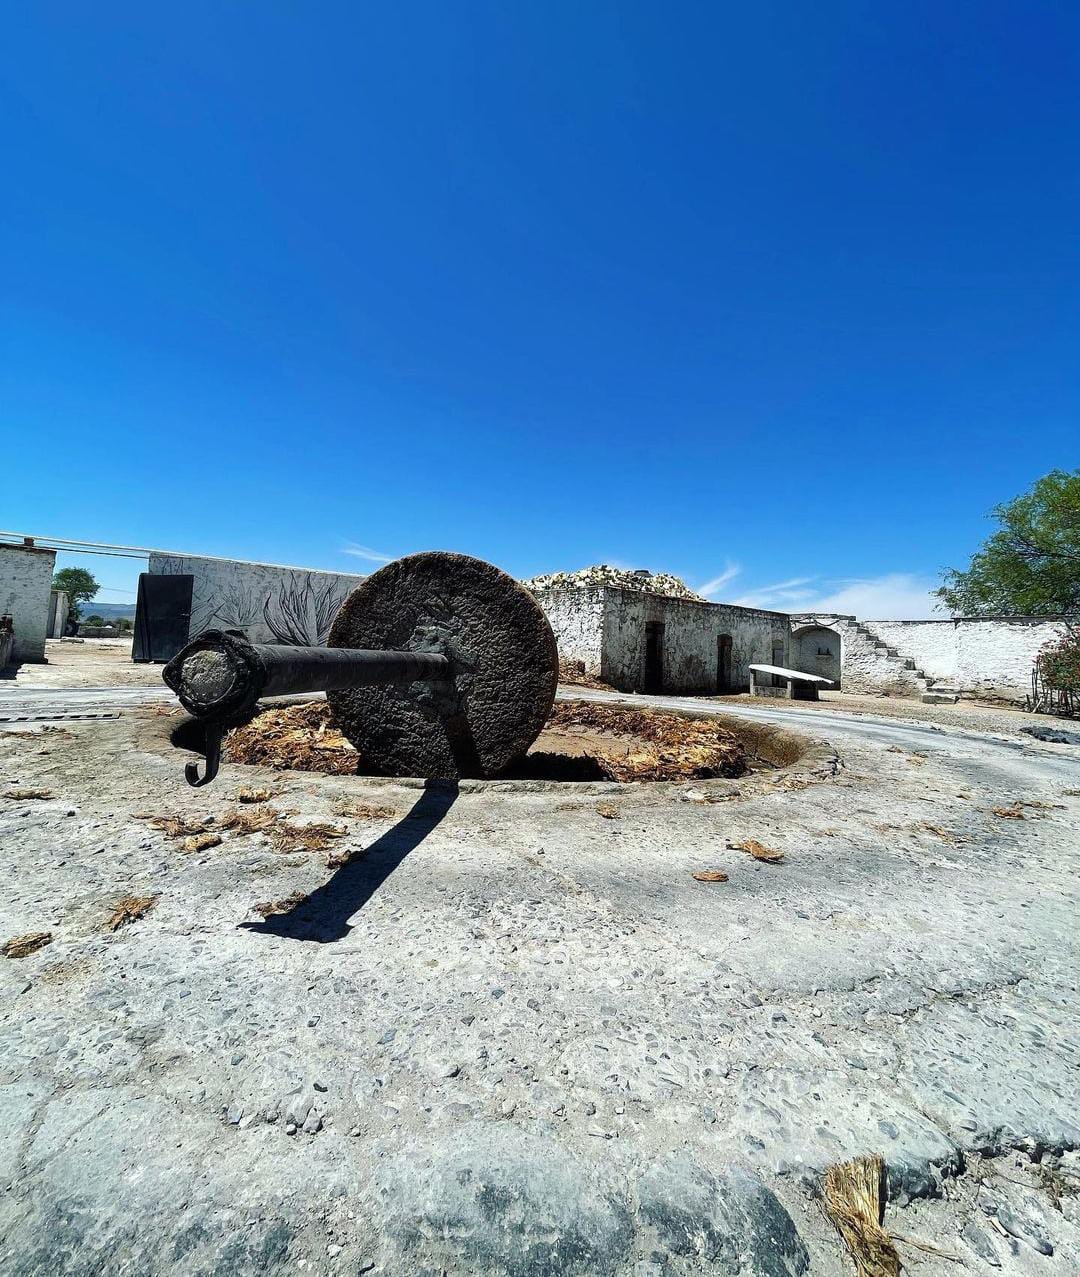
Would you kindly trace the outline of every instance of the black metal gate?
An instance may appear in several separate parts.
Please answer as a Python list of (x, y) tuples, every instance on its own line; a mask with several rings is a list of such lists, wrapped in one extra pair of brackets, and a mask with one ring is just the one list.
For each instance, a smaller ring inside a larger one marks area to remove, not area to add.
[(188, 643), (194, 576), (189, 574), (164, 574), (142, 573), (139, 577), (132, 660), (136, 662), (167, 662)]

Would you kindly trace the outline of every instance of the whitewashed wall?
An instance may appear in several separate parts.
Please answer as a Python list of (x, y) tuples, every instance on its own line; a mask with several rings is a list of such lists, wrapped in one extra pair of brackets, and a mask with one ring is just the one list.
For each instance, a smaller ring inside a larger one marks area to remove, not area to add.
[(964, 692), (1021, 701), (1029, 692), (1032, 666), (1041, 647), (1065, 631), (1061, 620), (1023, 617), (992, 617), (987, 618), (962, 618), (934, 621), (868, 622), (869, 627), (904, 656), (910, 656), (932, 678), (951, 684)]
[(1036, 657), (1043, 645), (1064, 633), (1065, 627), (1062, 621), (1031, 618), (992, 618), (988, 619), (963, 619), (956, 622), (957, 651), (955, 679), (959, 687), (986, 695), (1021, 701), (1029, 692), (1032, 667)]
[(612, 588), (570, 589), (537, 592), (537, 597), (554, 629), (562, 658), (583, 661), (587, 670), (623, 690), (644, 690), (646, 623), (659, 622), (664, 624), (663, 679), (666, 692), (710, 695), (717, 690), (717, 640), (723, 633), (732, 637), (731, 677), (734, 688), (749, 687), (749, 663), (771, 663), (773, 639), (788, 644), (788, 620), (783, 614)]
[(240, 629), (254, 642), (324, 645), (334, 617), (347, 595), (366, 578), (362, 576), (208, 557), (153, 553), (149, 560), (149, 572), (163, 574), (191, 574), (194, 578), (189, 637), (193, 638), (206, 629)]
[(15, 636), (10, 662), (44, 662), (50, 612), (50, 597), (55, 564), (55, 551), (22, 545), (0, 545), (0, 615), (12, 616)]
[[(854, 617), (816, 614), (792, 617), (793, 626), (815, 623), (830, 625), (840, 633), (843, 642), (842, 685), (847, 691), (909, 696), (919, 695), (935, 683), (951, 686), (966, 694), (1022, 702), (1030, 689), (1031, 669), (1042, 646), (1065, 631), (1061, 619), (1003, 617), (913, 621), (872, 621), (861, 624)], [(909, 658), (926, 677), (904, 667)], [(875, 639), (892, 650), (875, 645)]]
[(627, 690), (644, 690), (646, 623), (659, 622), (664, 624), (663, 687), (670, 694), (711, 694), (717, 691), (717, 638), (725, 634), (732, 638), (731, 681), (733, 690), (749, 689), (750, 663), (773, 663), (773, 641), (784, 643), (784, 661), (788, 660), (789, 628), (786, 615), (724, 604), (706, 603), (627, 590), (608, 589), (605, 605), (603, 678), (615, 687)]
[(950, 619), (937, 620), (895, 621), (878, 621), (866, 622), (870, 629), (904, 656), (913, 658), (918, 666), (935, 679), (949, 681), (957, 676), (957, 637), (955, 628), (958, 623)]
[(583, 662), (587, 672), (595, 676), (601, 676), (602, 659), (604, 600), (605, 590), (568, 588), (536, 592), (536, 597), (548, 618), (556, 638), (561, 656), (564, 660), (579, 660)]

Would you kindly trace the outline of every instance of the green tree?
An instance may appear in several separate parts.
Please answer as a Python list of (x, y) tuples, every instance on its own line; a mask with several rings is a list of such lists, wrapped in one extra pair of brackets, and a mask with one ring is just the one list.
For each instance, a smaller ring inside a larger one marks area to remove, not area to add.
[(90, 626), (104, 626), (106, 623), (100, 615), (93, 614), (86, 618), (85, 623)]
[(69, 600), (70, 616), (76, 621), (80, 619), (81, 604), (86, 603), (98, 593), (100, 586), (92, 574), (85, 568), (66, 568), (54, 573), (53, 589), (66, 592)]
[(1071, 697), (1080, 699), (1080, 634), (1075, 630), (1045, 644), (1039, 655), (1040, 672), (1044, 683), (1057, 691), (1068, 693)]
[(967, 570), (949, 570), (944, 575), (944, 583), (935, 593), (954, 615), (1075, 615), (1080, 614), (1080, 469), (1070, 472), (1055, 470), (1038, 480), (1029, 491), (994, 509), (992, 515), (1000, 525), (973, 557)]

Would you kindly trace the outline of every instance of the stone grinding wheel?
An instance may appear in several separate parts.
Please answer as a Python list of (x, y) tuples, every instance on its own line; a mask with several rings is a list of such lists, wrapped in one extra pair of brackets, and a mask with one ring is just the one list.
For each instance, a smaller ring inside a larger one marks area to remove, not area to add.
[(344, 602), (331, 628), (328, 646), (441, 652), (450, 657), (455, 669), (453, 683), (367, 686), (327, 692), (334, 722), (359, 751), (365, 764), (378, 773), (436, 778), (495, 777), (528, 751), (550, 714), (558, 681), (558, 652), (551, 626), (535, 598), (508, 575), (481, 560), (450, 552), (426, 552), (396, 560), (367, 578)]

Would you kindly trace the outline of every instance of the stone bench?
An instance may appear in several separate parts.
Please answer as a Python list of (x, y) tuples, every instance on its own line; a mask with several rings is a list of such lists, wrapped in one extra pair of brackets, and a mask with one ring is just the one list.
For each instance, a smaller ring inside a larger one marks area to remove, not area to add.
[[(788, 699), (819, 700), (819, 688), (835, 686), (833, 681), (824, 677), (765, 664), (753, 664), (749, 666), (750, 672), (750, 696), (783, 696)], [(770, 676), (774, 681), (770, 683), (764, 682), (764, 676)], [(782, 685), (777, 685), (777, 680), (782, 680)]]

